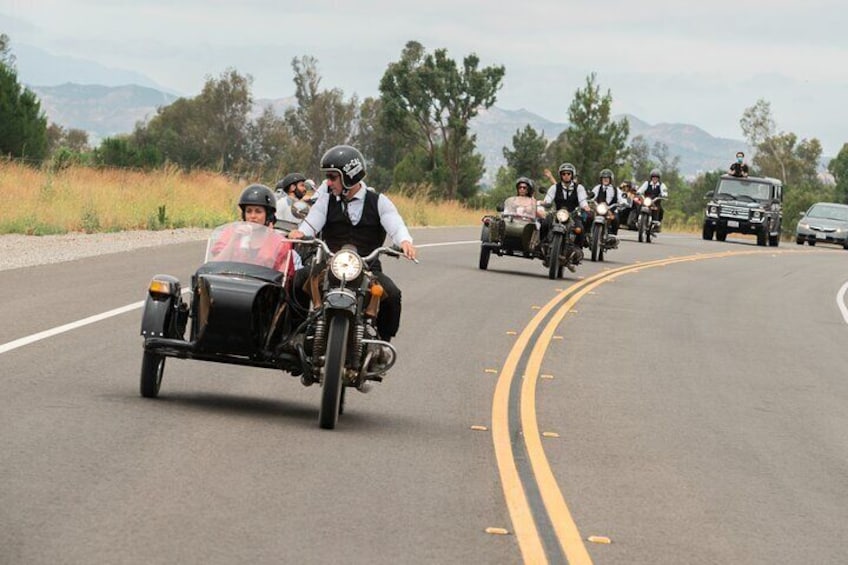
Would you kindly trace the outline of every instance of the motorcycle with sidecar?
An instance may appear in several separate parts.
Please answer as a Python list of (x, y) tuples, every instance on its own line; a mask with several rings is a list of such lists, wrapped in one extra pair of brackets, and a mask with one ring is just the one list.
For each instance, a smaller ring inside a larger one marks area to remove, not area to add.
[[(484, 216), (482, 220), (481, 243), (478, 267), (482, 270), (487, 270), (492, 253), (500, 257), (520, 257), (528, 259), (541, 259), (550, 279), (562, 278), (564, 269), (574, 272), (583, 257), (583, 251), (576, 243), (576, 239), (583, 229), (576, 224), (576, 218), (565, 209), (548, 212), (547, 217), (540, 220), (535, 215), (535, 204), (532, 211), (521, 210), (516, 207), (512, 198), (508, 198), (503, 205), (498, 207), (498, 214)], [(548, 223), (545, 237), (541, 236), (541, 222)]]
[(139, 393), (149, 399), (159, 395), (167, 357), (190, 359), (279, 370), (301, 378), (302, 385), (321, 384), (319, 426), (332, 430), (344, 408), (345, 389), (352, 387), (365, 392), (371, 382), (380, 382), (397, 359), (397, 350), (377, 333), (376, 320), (384, 290), (368, 267), (379, 255), (400, 256), (400, 250), (382, 246), (367, 256), (360, 256), (355, 249), (344, 248), (333, 253), (322, 240), (297, 240), (298, 245), (315, 247), (315, 252), (303, 268), (308, 269), (303, 288), (308, 304), (301, 303), (294, 293), (292, 270), (280, 262), (281, 256), (293, 261), (292, 244), (279, 230), (248, 222), (235, 222), (215, 229), (209, 239), (205, 260), (192, 277), (190, 288), (184, 291), (178, 278), (168, 275), (155, 275), (149, 285), (142, 316), (141, 334), (144, 339)]

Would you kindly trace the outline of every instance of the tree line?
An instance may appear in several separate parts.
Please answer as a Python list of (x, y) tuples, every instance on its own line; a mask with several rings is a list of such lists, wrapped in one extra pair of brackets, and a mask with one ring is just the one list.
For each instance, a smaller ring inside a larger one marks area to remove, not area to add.
[[(457, 200), (473, 206), (492, 207), (513, 192), (517, 176), (531, 177), (540, 188), (547, 184), (545, 171), (567, 161), (574, 164), (584, 185), (593, 186), (601, 169), (612, 168), (618, 181), (630, 178), (640, 183), (654, 167), (660, 169), (671, 193), (666, 215), (669, 223), (697, 228), (703, 214), (703, 195), (714, 187), (726, 164), (689, 182), (682, 178), (678, 160), (663, 143), (650, 144), (639, 135), (630, 140), (627, 120), (615, 121), (611, 117), (612, 93), (602, 91), (593, 72), (575, 93), (568, 107), (568, 128), (550, 139), (529, 125), (513, 134), (511, 147), (502, 147), (506, 165), (498, 170), (494, 187), (480, 186), (485, 164), (469, 126), (480, 110), (493, 106), (505, 75), (504, 66), (483, 66), (475, 53), (456, 61), (443, 49), (428, 50), (417, 41), (409, 41), (380, 78), (378, 97), (348, 98), (340, 88), (323, 88), (317, 58), (306, 55), (291, 60), (296, 103), (279, 116), (269, 107), (253, 118), (252, 77), (229, 68), (216, 77), (208, 76), (200, 93), (158, 108), (153, 118), (136, 124), (132, 133), (104, 139), (97, 148), (89, 147), (87, 133), (48, 123), (36, 94), (19, 84), (8, 36), (0, 34), (0, 149), (3, 155), (61, 167), (71, 163), (150, 169), (172, 164), (188, 170), (200, 168), (270, 184), (292, 170), (318, 177), (320, 156), (331, 146), (341, 143), (356, 145), (369, 162), (368, 184), (384, 190), (399, 190), (436, 199)], [(787, 188), (783, 229), (791, 232), (797, 212), (818, 200), (848, 202), (848, 143), (828, 165), (837, 186), (823, 186), (816, 173), (823, 152), (818, 139), (799, 139), (794, 133), (778, 131), (768, 101), (760, 100), (744, 111), (739, 126), (755, 152), (751, 174), (782, 178)]]

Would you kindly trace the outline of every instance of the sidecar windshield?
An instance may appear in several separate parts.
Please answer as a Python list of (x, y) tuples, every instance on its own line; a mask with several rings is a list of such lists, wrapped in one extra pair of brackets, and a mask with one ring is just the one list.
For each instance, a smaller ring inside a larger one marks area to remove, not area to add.
[(247, 264), (276, 270), (284, 273), (289, 271), (289, 265), (292, 260), (292, 244), (278, 231), (260, 224), (249, 222), (234, 222), (217, 227), (211, 234), (208, 241), (205, 259), (205, 263), (214, 262), (231, 262)]
[(537, 207), (535, 200), (531, 197), (525, 196), (514, 196), (506, 199), (504, 203), (504, 215), (516, 216), (530, 220), (535, 220)]

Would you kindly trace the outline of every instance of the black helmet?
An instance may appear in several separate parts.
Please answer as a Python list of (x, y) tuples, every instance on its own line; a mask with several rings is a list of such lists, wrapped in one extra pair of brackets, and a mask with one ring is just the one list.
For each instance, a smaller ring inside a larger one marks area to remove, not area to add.
[(281, 180), (276, 184), (275, 189), (281, 190), (285, 193), (287, 193), (291, 185), (307, 180), (305, 176), (299, 173), (290, 173)]
[(558, 170), (558, 174), (561, 175), (565, 171), (570, 171), (573, 177), (577, 174), (575, 166), (572, 164), (567, 162), (560, 165)]
[(609, 169), (605, 168), (606, 169), (602, 169), (599, 175), (599, 180), (604, 178), (605, 177), (610, 179), (611, 184), (614, 180), (614, 176), (613, 172)]
[(534, 183), (532, 180), (526, 177), (519, 177), (515, 183), (516, 191), (518, 190), (518, 186), (523, 183), (527, 185), (528, 189), (527, 196), (532, 196), (535, 188)]
[(655, 176), (661, 179), (661, 174), (659, 170), (655, 168), (650, 171), (649, 177), (653, 177)]
[(269, 187), (261, 184), (251, 184), (244, 189), (239, 199), (238, 205), (242, 212), (242, 220), (245, 221), (245, 207), (249, 205), (261, 206), (266, 209), (266, 222), (275, 222), (276, 204), (276, 197)]
[(342, 179), (342, 184), (345, 189), (350, 189), (366, 177), (366, 166), (365, 161), (361, 153), (353, 147), (348, 145), (338, 145), (328, 150), (322, 157), (320, 167), (322, 172), (336, 172), (340, 174)]

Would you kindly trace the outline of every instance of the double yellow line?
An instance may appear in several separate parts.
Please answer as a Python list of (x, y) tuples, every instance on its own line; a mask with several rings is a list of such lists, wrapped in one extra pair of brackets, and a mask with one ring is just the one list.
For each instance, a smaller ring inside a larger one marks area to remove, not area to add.
[[(514, 450), (523, 442), (540, 495), (560, 546), (568, 562), (573, 565), (593, 563), (557, 483), (543, 448), (536, 415), (536, 387), (543, 358), (557, 328), (564, 317), (583, 296), (595, 288), (622, 275), (646, 269), (679, 263), (741, 255), (766, 253), (760, 250), (749, 251), (732, 251), (676, 257), (626, 266), (600, 273), (577, 283), (562, 291), (535, 315), (518, 337), (504, 364), (495, 389), (492, 411), (492, 433), (495, 452), (506, 503), (524, 562), (535, 564), (549, 563), (542, 540), (519, 473)], [(527, 360), (520, 392), (520, 414), (521, 430), (509, 430), (510, 393), (519, 363), (533, 336), (546, 319), (548, 319)]]

